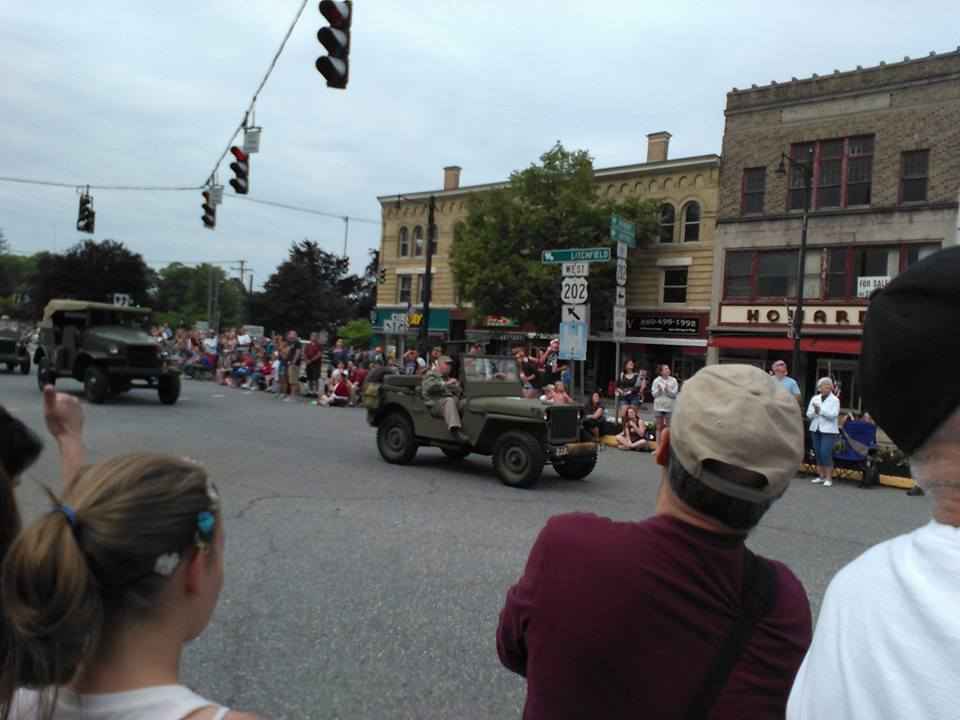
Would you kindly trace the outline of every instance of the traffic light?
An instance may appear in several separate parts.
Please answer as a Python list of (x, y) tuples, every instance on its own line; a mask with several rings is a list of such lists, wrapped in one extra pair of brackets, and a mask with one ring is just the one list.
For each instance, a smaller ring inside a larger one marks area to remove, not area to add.
[(213, 200), (212, 195), (210, 191), (204, 191), (202, 194), (204, 201), (202, 207), (204, 212), (202, 219), (205, 227), (212, 230), (216, 228), (216, 205)]
[(248, 154), (236, 146), (231, 146), (230, 151), (237, 160), (229, 165), (236, 176), (228, 182), (238, 194), (245, 195), (249, 193), (249, 176), (250, 166)]
[(386, 282), (387, 272), (386, 268), (380, 268), (378, 275), (378, 283), (382, 284)]
[(88, 193), (82, 193), (80, 197), (79, 204), (78, 217), (76, 227), (78, 231), (85, 232), (93, 234), (95, 230), (95, 212), (92, 205), (94, 199)]
[(324, 47), (328, 54), (319, 58), (316, 62), (316, 68), (325, 77), (328, 88), (345, 89), (349, 78), (350, 31), (352, 20), (352, 0), (339, 1), (322, 0), (319, 5), (319, 9), (331, 26), (319, 29), (317, 34), (318, 40)]

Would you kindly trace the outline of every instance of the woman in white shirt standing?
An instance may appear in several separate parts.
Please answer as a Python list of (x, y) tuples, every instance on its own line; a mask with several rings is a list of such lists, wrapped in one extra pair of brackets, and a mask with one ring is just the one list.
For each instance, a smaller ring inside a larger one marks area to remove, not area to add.
[(840, 411), (839, 399), (833, 392), (834, 387), (831, 378), (823, 377), (818, 380), (817, 387), (818, 392), (810, 401), (806, 415), (810, 422), (809, 429), (811, 433), (813, 448), (815, 453), (818, 476), (811, 481), (815, 484), (823, 483), (826, 488), (832, 486), (833, 450), (839, 436), (838, 418)]
[[(16, 539), (3, 562), (0, 638), (10, 641), (0, 645), (0, 716), (18, 720), (117, 720), (136, 717), (140, 720), (239, 720), (253, 716), (229, 711), (179, 683), (178, 672), (183, 645), (201, 634), (209, 622), (222, 588), (224, 535), (218, 494), (203, 468), (192, 461), (160, 455), (132, 453), (84, 469), (59, 500), (49, 493), (54, 506)], [(12, 688), (19, 688), (9, 705)]]

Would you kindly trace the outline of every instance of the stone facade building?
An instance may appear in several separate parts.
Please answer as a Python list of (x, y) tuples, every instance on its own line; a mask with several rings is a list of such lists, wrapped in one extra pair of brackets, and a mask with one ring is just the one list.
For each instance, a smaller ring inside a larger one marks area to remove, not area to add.
[(804, 171), (799, 164), (787, 162), (782, 176), (775, 171), (783, 154), (812, 168), (812, 187), (803, 286), (802, 366), (789, 369), (810, 395), (816, 377), (830, 374), (840, 381), (842, 406), (857, 409), (861, 404), (856, 372), (863, 316), (870, 291), (918, 260), (957, 240), (957, 212), (960, 189), (960, 51), (899, 62), (729, 92), (727, 99), (713, 285), (709, 362), (750, 362), (767, 368), (774, 359), (790, 360), (793, 343), (786, 332), (797, 296), (796, 279), (804, 199)]
[[(690, 375), (705, 363), (713, 268), (713, 243), (719, 187), (720, 160), (717, 154), (671, 159), (668, 153), (670, 133), (650, 133), (646, 162), (594, 170), (601, 198), (636, 197), (655, 200), (660, 206), (661, 227), (658, 240), (631, 250), (628, 260), (628, 341), (620, 347), (622, 358), (631, 357), (650, 371), (655, 363), (672, 362), (681, 378)], [(433, 284), (429, 333), (439, 341), (478, 341), (488, 343), (491, 350), (502, 350), (513, 343), (542, 343), (556, 332), (557, 328), (531, 328), (520, 318), (486, 317), (469, 326), (449, 267), (449, 254), (457, 223), (466, 219), (469, 195), (503, 187), (506, 183), (460, 186), (460, 167), (445, 167), (443, 190), (379, 196), (382, 213), (381, 265), (385, 278), (379, 289), (375, 328), (398, 351), (412, 340), (423, 317), (417, 312), (421, 303), (425, 260), (428, 199), (434, 195), (437, 245), (432, 268)], [(614, 375), (615, 351), (609, 328), (592, 328), (586, 373), (588, 386), (605, 385)]]

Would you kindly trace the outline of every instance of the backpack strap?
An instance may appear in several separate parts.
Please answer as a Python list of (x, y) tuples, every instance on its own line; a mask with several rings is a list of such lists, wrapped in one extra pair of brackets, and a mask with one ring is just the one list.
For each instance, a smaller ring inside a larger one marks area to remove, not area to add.
[(776, 596), (776, 578), (773, 566), (744, 547), (744, 566), (741, 596), (741, 614), (734, 624), (709, 669), (697, 694), (691, 703), (685, 716), (689, 720), (705, 720), (728, 681), (730, 675), (752, 634), (755, 625), (773, 606)]

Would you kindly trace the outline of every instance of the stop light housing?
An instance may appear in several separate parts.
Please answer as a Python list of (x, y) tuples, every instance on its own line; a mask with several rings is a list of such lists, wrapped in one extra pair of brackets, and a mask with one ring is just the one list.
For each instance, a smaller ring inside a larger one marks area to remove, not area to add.
[(319, 5), (320, 11), (330, 25), (318, 31), (317, 38), (327, 51), (327, 55), (320, 57), (316, 62), (316, 67), (326, 80), (327, 87), (345, 89), (349, 79), (349, 58), (352, 17), (352, 1), (322, 0)]
[(216, 228), (216, 204), (214, 203), (212, 195), (210, 191), (204, 191), (202, 194), (204, 201), (202, 207), (203, 211), (202, 220), (205, 227), (212, 230)]
[(380, 268), (378, 275), (378, 283), (382, 284), (386, 282), (387, 272), (386, 268)]
[(231, 146), (230, 151), (235, 158), (235, 162), (230, 164), (230, 167), (236, 176), (228, 182), (238, 195), (246, 195), (249, 191), (249, 176), (250, 168), (249, 155), (237, 146)]
[(79, 202), (78, 217), (76, 227), (78, 231), (94, 234), (95, 230), (95, 212), (93, 209), (93, 197), (88, 193), (82, 193)]

